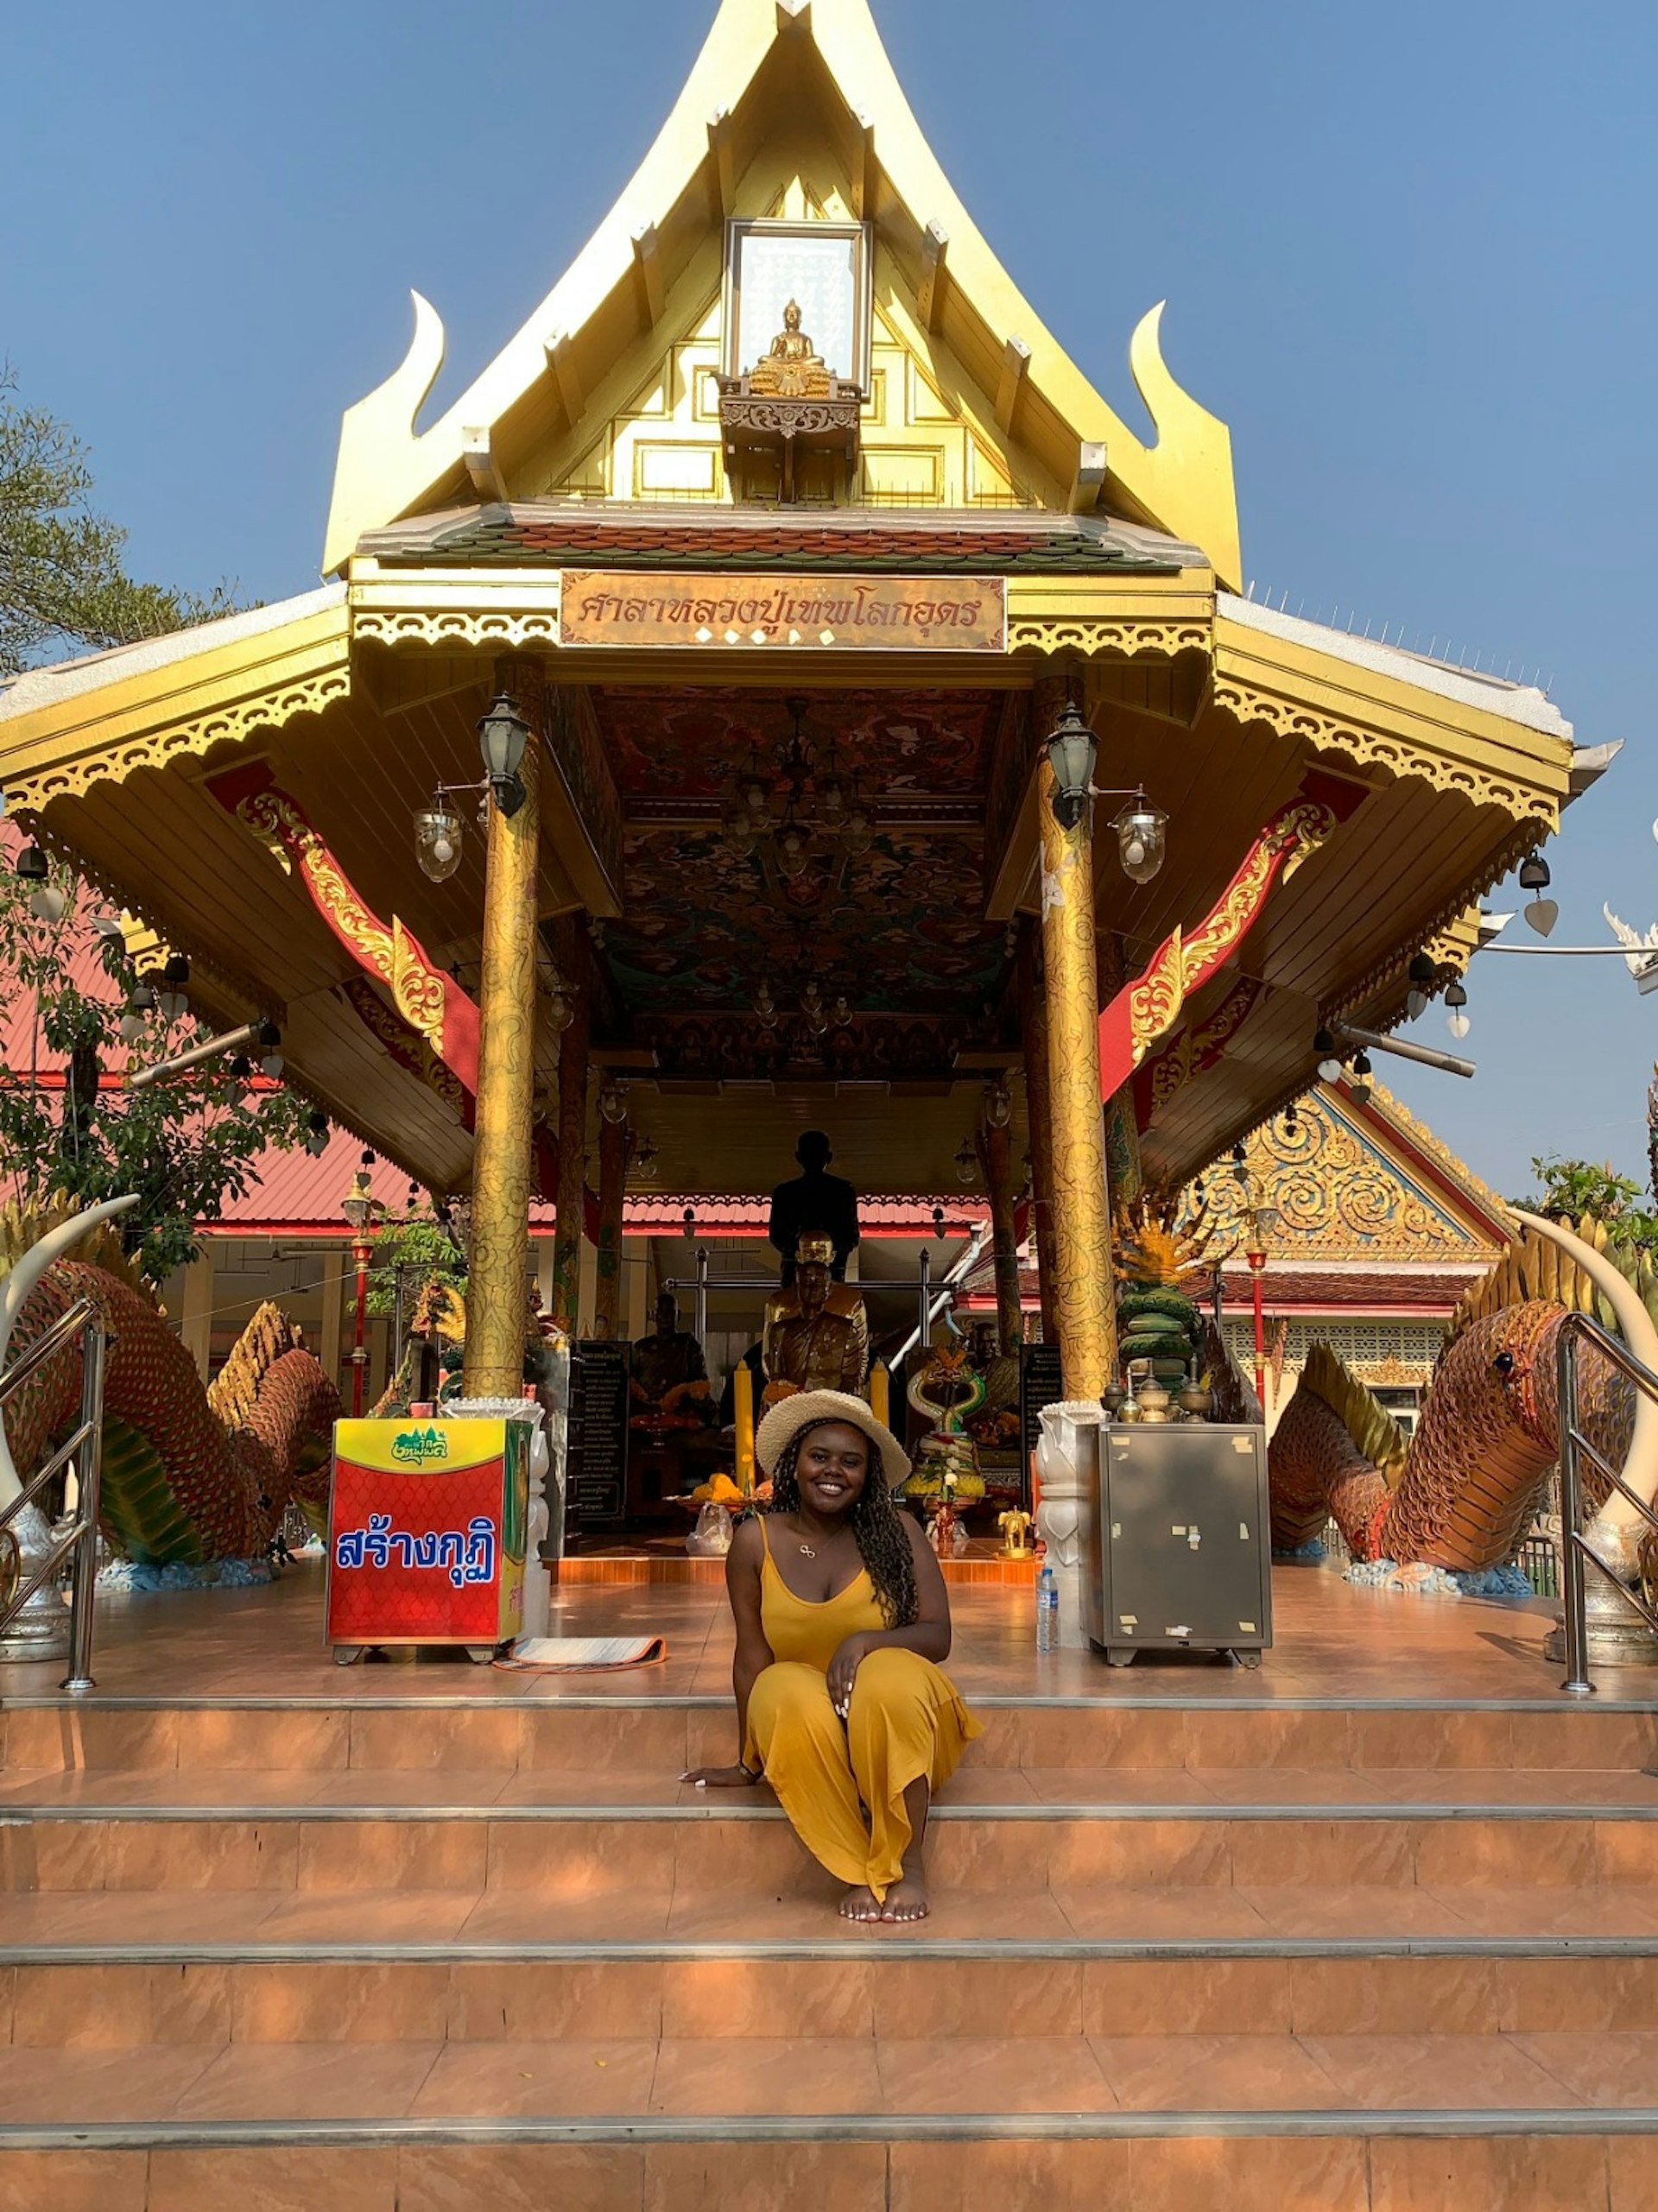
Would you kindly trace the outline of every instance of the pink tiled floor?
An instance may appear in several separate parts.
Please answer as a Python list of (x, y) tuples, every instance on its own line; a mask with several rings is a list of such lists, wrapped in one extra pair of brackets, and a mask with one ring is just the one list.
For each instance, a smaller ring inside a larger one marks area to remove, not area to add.
[[(1545, 1601), (1421, 1600), (1351, 1587), (1328, 1568), (1280, 1568), (1274, 1577), (1277, 1642), (1258, 1672), (1247, 1672), (1202, 1655), (1147, 1659), (1117, 1672), (1091, 1653), (1068, 1651), (1039, 1659), (1027, 1592), (961, 1588), (952, 1597), (957, 1643), (951, 1670), (965, 1693), (1154, 1700), (1553, 1698), (1560, 1672), (1541, 1653), (1555, 1608)], [(555, 1633), (662, 1634), (669, 1649), (665, 1665), (615, 1674), (533, 1678), (472, 1665), (458, 1653), (337, 1668), (322, 1639), (320, 1570), (307, 1564), (270, 1589), (107, 1597), (100, 1602), (96, 1672), (102, 1694), (181, 1697), (301, 1696), (314, 1699), (649, 1697), (728, 1693), (731, 1636), (722, 1591), (668, 1585), (572, 1589), (556, 1599)], [(61, 1672), (49, 1667), (0, 1667), (0, 1697), (54, 1692)], [(1649, 1701), (1658, 1683), (1644, 1670), (1604, 1671), (1600, 1706), (1623, 1697)], [(1291, 1764), (1318, 1764), (1288, 1747)], [(1432, 1764), (1420, 1754), (1395, 1763)]]

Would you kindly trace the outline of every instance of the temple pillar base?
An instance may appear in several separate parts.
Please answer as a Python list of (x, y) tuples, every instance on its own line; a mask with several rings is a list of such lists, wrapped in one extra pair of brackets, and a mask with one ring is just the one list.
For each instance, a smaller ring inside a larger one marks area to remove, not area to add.
[(1097, 1399), (1060, 1401), (1042, 1408), (1037, 1462), (1041, 1491), (1036, 1524), (1047, 1548), (1044, 1564), (1053, 1570), (1058, 1588), (1058, 1640), (1061, 1648), (1090, 1649), (1084, 1580), (1089, 1571), (1089, 1526), (1098, 1513), (1100, 1432), (1104, 1416)]
[[(1658, 1638), (1632, 1602), (1596, 1574), (1585, 1593), (1586, 1653), (1591, 1663), (1604, 1666), (1630, 1665), (1658, 1666)], [(1564, 1663), (1566, 1653), (1563, 1615), (1544, 1641), (1544, 1656), (1551, 1661)]]
[[(0, 1661), (21, 1663), (66, 1660), (70, 1654), (70, 1614), (54, 1580), (34, 1594), (0, 1639)], [(25, 1505), (9, 1526), (18, 1547), (17, 1583), (26, 1583), (52, 1547), (53, 1530), (37, 1505)]]

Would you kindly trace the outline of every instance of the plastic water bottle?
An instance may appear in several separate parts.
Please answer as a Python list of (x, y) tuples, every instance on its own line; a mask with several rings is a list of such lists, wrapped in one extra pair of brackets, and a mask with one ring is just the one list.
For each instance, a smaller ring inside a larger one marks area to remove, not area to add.
[(1047, 1655), (1059, 1647), (1058, 1620), (1059, 1602), (1057, 1579), (1051, 1566), (1043, 1564), (1036, 1581), (1036, 1647), (1039, 1655)]

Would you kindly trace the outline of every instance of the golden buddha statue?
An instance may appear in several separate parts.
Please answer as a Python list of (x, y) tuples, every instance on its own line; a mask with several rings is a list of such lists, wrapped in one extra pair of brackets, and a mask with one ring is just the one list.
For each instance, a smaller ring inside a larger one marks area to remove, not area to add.
[(768, 1405), (798, 1390), (830, 1389), (857, 1394), (863, 1389), (868, 1362), (869, 1330), (864, 1300), (855, 1290), (831, 1280), (835, 1246), (828, 1236), (807, 1233), (798, 1241), (794, 1283), (768, 1303), (763, 1356), (767, 1387), (763, 1394)]
[(835, 379), (814, 349), (810, 337), (801, 330), (801, 311), (798, 302), (791, 299), (784, 310), (784, 329), (773, 338), (768, 355), (755, 365), (746, 382), (750, 395), (780, 398), (820, 398), (830, 396)]

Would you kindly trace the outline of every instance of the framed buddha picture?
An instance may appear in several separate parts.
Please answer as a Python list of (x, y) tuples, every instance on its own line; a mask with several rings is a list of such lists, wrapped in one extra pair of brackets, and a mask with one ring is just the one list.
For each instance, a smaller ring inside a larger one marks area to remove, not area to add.
[(741, 377), (771, 356), (781, 335), (789, 333), (803, 359), (815, 358), (833, 376), (869, 391), (871, 270), (867, 226), (854, 222), (731, 218), (727, 223), (722, 374)]

